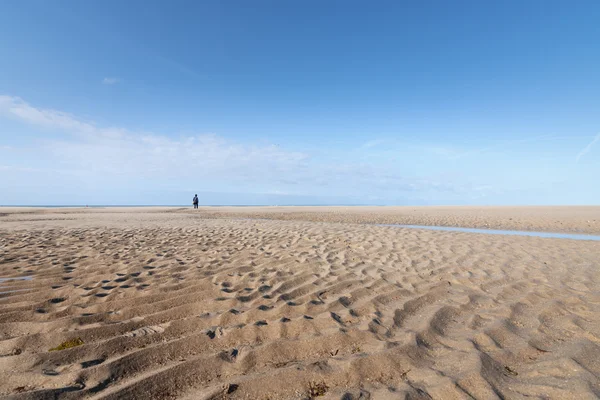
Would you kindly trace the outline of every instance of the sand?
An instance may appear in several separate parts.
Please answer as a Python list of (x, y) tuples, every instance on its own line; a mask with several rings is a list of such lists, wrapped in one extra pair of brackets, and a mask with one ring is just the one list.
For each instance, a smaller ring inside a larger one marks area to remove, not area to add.
[(391, 222), (598, 233), (599, 208), (271, 208), (207, 208), (196, 210), (177, 208), (113, 209), (0, 209), (0, 395), (18, 399), (90, 398), (279, 399), (525, 399), (597, 399), (600, 395), (600, 242), (433, 231), (374, 226), (366, 222)]
[[(600, 206), (576, 206), (497, 207), (493, 206), (467, 207), (454, 206), (432, 207), (302, 207), (200, 207), (202, 218), (241, 218), (309, 221), (318, 222), (333, 222), (350, 223), (424, 225), (497, 229), (594, 234), (600, 234)], [(87, 217), (93, 218), (100, 214), (119, 212), (129, 214), (124, 218), (132, 218), (139, 213), (190, 213), (190, 207), (103, 208), (75, 208), (67, 210), (63, 208), (48, 209), (3, 207), (0, 210), (0, 222), (59, 219), (64, 220), (72, 220), (74, 213), (94, 214)]]

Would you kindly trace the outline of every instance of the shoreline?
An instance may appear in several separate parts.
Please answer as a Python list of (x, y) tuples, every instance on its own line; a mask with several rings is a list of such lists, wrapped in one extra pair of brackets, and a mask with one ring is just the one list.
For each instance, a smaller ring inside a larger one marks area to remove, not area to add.
[(230, 206), (203, 206), (194, 211), (191, 207), (150, 206), (146, 207), (33, 208), (13, 207), (0, 208), (0, 226), (9, 225), (13, 222), (33, 222), (37, 219), (58, 219), (62, 216), (86, 214), (92, 222), (103, 214), (157, 214), (164, 213), (190, 215), (200, 219), (229, 218), (246, 218), (271, 220), (373, 224), (416, 225), (466, 228), (584, 234), (596, 235), (600, 234), (600, 206), (471, 206), (422, 206), (418, 207), (400, 206)]

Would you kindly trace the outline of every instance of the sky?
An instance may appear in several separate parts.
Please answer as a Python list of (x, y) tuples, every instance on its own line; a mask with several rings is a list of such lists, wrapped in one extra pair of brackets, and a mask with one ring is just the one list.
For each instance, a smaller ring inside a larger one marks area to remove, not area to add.
[(188, 205), (196, 192), (202, 205), (306, 204), (445, 205), (600, 204), (600, 1), (371, 1), (306, 0), (166, 1), (0, 1), (0, 205)]

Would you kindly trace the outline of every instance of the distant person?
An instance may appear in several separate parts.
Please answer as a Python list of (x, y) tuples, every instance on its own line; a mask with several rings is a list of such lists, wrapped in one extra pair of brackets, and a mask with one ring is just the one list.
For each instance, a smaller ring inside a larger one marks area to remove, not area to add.
[(198, 196), (196, 193), (193, 199), (193, 205), (194, 209), (198, 209), (198, 202), (199, 204)]

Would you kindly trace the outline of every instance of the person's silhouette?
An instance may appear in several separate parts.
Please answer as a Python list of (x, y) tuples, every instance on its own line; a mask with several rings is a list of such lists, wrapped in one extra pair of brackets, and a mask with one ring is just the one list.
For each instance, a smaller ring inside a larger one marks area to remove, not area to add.
[(193, 199), (193, 205), (194, 209), (197, 209), (198, 207), (199, 199), (198, 201), (198, 196), (196, 193)]

